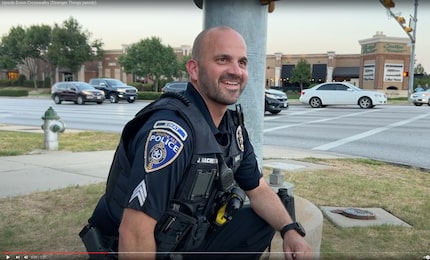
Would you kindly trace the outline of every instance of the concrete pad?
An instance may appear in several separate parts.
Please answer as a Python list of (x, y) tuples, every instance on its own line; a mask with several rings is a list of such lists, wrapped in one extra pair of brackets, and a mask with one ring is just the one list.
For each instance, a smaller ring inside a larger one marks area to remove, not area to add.
[(357, 209), (369, 211), (375, 215), (375, 219), (366, 220), (347, 217), (341, 214), (332, 212), (334, 210), (344, 210), (351, 207), (340, 207), (324, 206), (320, 206), (320, 208), (323, 213), (331, 222), (337, 226), (346, 228), (349, 227), (364, 227), (384, 225), (392, 225), (408, 227), (413, 227), (405, 222), (388, 212), (381, 208), (362, 208), (352, 207)]
[(311, 163), (298, 161), (294, 160), (283, 159), (281, 160), (267, 160), (263, 161), (263, 167), (272, 168), (277, 168), (282, 170), (293, 171), (298, 171), (314, 169), (318, 169), (327, 168), (328, 166), (320, 164)]

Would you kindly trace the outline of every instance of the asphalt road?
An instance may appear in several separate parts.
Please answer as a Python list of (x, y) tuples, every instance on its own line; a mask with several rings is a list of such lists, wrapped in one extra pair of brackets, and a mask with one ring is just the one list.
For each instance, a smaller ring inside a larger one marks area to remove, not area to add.
[[(290, 108), (277, 115), (266, 114), (264, 120), (264, 144), (273, 146), (327, 151), (408, 165), (421, 168), (430, 169), (430, 130), (430, 106), (417, 107), (412, 105), (394, 105), (378, 106), (373, 109), (361, 109), (357, 106), (340, 106), (315, 109), (303, 104), (290, 104)], [(41, 118), (49, 107), (53, 107), (69, 129), (78, 129), (97, 130), (111, 132), (120, 132), (125, 124), (142, 108), (150, 102), (138, 101), (132, 104), (125, 102), (114, 104), (107, 102), (101, 105), (94, 104), (76, 105), (72, 103), (54, 104), (50, 99), (38, 98), (0, 98), (0, 123), (7, 124), (29, 125), (40, 126), (43, 122)]]

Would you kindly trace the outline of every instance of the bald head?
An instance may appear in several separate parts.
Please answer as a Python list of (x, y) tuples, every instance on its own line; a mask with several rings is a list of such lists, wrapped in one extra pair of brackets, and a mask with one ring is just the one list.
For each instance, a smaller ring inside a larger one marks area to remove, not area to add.
[(208, 45), (208, 43), (212, 42), (215, 40), (225, 40), (223, 39), (219, 39), (220, 36), (224, 37), (226, 33), (231, 34), (236, 37), (240, 38), (240, 39), (245, 47), (246, 49), (246, 45), (245, 41), (241, 35), (236, 31), (232, 28), (227, 26), (217, 26), (219, 27), (215, 27), (209, 28), (201, 32), (195, 39), (193, 45), (192, 54), (192, 58), (196, 60), (197, 60), (201, 59), (202, 53)]

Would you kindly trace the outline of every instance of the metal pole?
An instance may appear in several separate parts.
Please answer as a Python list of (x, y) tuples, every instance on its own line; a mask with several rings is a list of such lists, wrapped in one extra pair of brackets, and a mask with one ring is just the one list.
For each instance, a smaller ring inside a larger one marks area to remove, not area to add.
[(267, 25), (268, 15), (268, 5), (262, 5), (260, 1), (238, 0), (219, 0), (215, 1), (207, 0), (194, 0), (197, 6), (203, 9), (204, 15), (203, 28), (209, 28), (222, 25), (230, 26), (241, 33), (247, 43), (248, 57), (249, 62), (248, 67), (249, 76), (247, 85), (238, 102), (241, 104), (244, 112), (244, 120), (260, 166), (262, 168), (263, 154), (264, 95), (266, 58)]
[(414, 17), (413, 15), (414, 23), (413, 34), (411, 38), (411, 56), (410, 60), (409, 79), (408, 97), (409, 99), (410, 95), (414, 92), (414, 85), (413, 87), (414, 81), (414, 75), (415, 55), (415, 50), (416, 36), (417, 20), (418, 0), (415, 0), (414, 7)]
[[(411, 40), (411, 51), (410, 62), (409, 73), (408, 78), (409, 76), (408, 87), (408, 99), (413, 92), (414, 92), (413, 88), (414, 78), (415, 53), (416, 33), (417, 20), (418, 0), (414, 0), (414, 16), (412, 17), (413, 21), (412, 27), (411, 27), (412, 31), (412, 36), (411, 33), (405, 30), (405, 27), (400, 20), (396, 19), (397, 17), (391, 10), (390, 8), (394, 6), (394, 2), (392, 6), (387, 6), (387, 4), (382, 0), (380, 0), (380, 3), (385, 6), (385, 7), (391, 16), (391, 17), (395, 18), (398, 23), (406, 32), (408, 36)], [(410, 20), (410, 25), (411, 25), (411, 21)]]

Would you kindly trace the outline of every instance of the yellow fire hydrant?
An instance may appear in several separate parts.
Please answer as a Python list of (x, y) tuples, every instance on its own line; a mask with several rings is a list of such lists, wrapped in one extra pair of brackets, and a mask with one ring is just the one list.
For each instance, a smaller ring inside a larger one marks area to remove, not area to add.
[(60, 118), (57, 114), (52, 107), (49, 107), (44, 114), (44, 116), (42, 116), (42, 120), (44, 120), (44, 124), (40, 127), (44, 130), (44, 141), (45, 149), (48, 150), (58, 150), (58, 133), (60, 133), (64, 132), (66, 127), (65, 124)]

